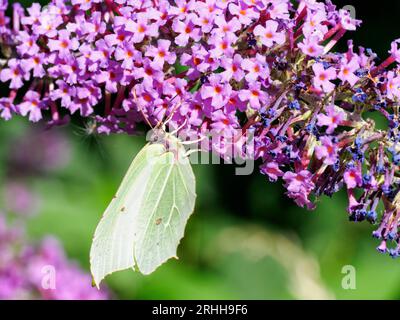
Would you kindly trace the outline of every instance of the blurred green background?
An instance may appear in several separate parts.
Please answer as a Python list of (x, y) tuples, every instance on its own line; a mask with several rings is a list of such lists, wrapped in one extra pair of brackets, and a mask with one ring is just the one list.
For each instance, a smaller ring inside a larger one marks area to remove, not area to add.
[[(223, 165), (196, 165), (194, 169), (197, 177), (198, 198), (195, 213), (189, 221), (185, 237), (179, 249), (179, 261), (170, 260), (149, 277), (127, 271), (111, 275), (106, 281), (115, 294), (115, 298), (126, 299), (325, 299), (400, 299), (400, 263), (377, 253), (375, 247), (379, 244), (370, 236), (374, 228), (367, 224), (355, 224), (348, 222), (346, 211), (346, 197), (343, 192), (331, 199), (323, 198), (315, 212), (308, 212), (299, 208), (286, 198), (281, 184), (270, 184), (264, 176), (256, 172), (253, 176), (235, 176), (233, 166)], [(65, 168), (52, 174), (30, 180), (30, 185), (41, 197), (40, 213), (29, 220), (29, 233), (33, 240), (48, 234), (56, 235), (63, 243), (69, 256), (88, 270), (88, 258), (91, 239), (98, 221), (118, 186), (133, 157), (145, 143), (142, 137), (120, 136), (87, 137), (82, 127), (75, 125), (60, 129), (67, 136), (71, 146), (71, 160)], [(381, 1), (382, 6), (373, 11), (360, 1), (356, 16), (366, 22), (355, 37), (357, 45), (365, 44), (384, 56), (400, 28), (394, 24), (396, 8), (400, 3), (393, 1)], [(7, 169), (5, 160), (16, 137), (21, 136), (33, 125), (22, 119), (14, 119), (10, 122), (0, 122), (0, 179), (4, 180)], [(347, 265), (355, 266), (356, 273), (356, 290), (346, 290), (342, 288), (342, 268)], [(352, 4), (357, 5), (356, 1), (333, 1), (341, 5)]]

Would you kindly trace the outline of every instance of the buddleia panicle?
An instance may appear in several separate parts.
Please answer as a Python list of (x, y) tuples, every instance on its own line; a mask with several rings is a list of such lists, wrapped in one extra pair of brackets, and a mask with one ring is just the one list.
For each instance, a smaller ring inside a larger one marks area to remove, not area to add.
[[(261, 162), (261, 173), (273, 181), (282, 180), (289, 196), (300, 206), (313, 209), (318, 198), (323, 195), (331, 196), (343, 188), (347, 189), (349, 219), (354, 222), (367, 221), (379, 225), (374, 235), (382, 241), (379, 251), (398, 257), (399, 184), (398, 171), (400, 162), (398, 101), (400, 97), (399, 63), (400, 59), (399, 40), (393, 42), (387, 59), (379, 65), (376, 53), (369, 49), (355, 48), (350, 40), (346, 52), (334, 52), (333, 48), (344, 35), (357, 29), (361, 22), (351, 17), (349, 12), (335, 7), (331, 2), (275, 0), (248, 1), (244, 0), (169, 1), (165, 0), (123, 1), (70, 1), (52, 0), (45, 8), (35, 3), (25, 10), (18, 4), (14, 4), (12, 18), (6, 17), (7, 1), (1, 0), (0, 5), (1, 80), (10, 87), (8, 95), (0, 99), (0, 117), (8, 121), (15, 115), (23, 115), (33, 122), (44, 121), (50, 126), (68, 123), (70, 114), (96, 120), (98, 133), (138, 133), (140, 124), (155, 126), (171, 115), (170, 125), (201, 137), (209, 130), (217, 131), (221, 136), (237, 130), (252, 132), (255, 159)], [(370, 116), (371, 112), (382, 115), (387, 121), (387, 128), (379, 130)], [(207, 148), (224, 157), (225, 148), (217, 144)]]

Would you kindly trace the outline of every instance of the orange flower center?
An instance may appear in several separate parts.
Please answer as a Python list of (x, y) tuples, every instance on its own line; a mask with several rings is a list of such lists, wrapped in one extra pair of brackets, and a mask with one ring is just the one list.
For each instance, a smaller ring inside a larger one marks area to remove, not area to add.
[(61, 43), (61, 47), (64, 49), (68, 48), (68, 42), (65, 40), (64, 39)]

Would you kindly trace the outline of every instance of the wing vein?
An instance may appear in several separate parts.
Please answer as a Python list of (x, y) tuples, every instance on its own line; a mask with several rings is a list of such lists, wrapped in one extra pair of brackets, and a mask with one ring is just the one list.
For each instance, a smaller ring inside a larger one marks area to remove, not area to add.
[[(167, 183), (172, 171), (173, 165), (172, 165), (169, 170), (166, 178), (162, 187), (159, 195), (152, 211), (149, 218), (145, 229), (143, 233), (144, 235), (147, 234), (150, 223), (153, 220), (154, 216), (154, 215), (162, 198), (163, 193), (164, 194)], [(150, 195), (152, 193), (152, 189), (150, 189), (149, 192)]]

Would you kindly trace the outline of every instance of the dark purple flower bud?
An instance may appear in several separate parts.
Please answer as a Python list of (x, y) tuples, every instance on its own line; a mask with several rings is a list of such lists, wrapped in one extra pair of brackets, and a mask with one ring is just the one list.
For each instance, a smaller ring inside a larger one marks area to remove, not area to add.
[(358, 69), (355, 73), (356, 76), (360, 78), (366, 76), (368, 74), (368, 70), (364, 69)]
[(384, 164), (379, 163), (376, 168), (376, 172), (379, 174), (384, 174), (386, 171), (384, 166), (382, 165)]
[(396, 259), (400, 257), (400, 253), (399, 249), (395, 248), (397, 249), (389, 249), (388, 251), (390, 256), (394, 259)]
[(322, 62), (322, 63), (325, 70), (329, 69), (332, 65), (329, 63), (325, 61)]
[(360, 210), (356, 210), (349, 218), (349, 221), (354, 222), (361, 222), (365, 220), (366, 218), (367, 213), (366, 210), (362, 209), (358, 209)]
[(363, 177), (363, 184), (364, 186), (368, 186), (370, 183), (372, 179), (371, 175), (367, 174), (364, 174)]
[(377, 239), (383, 239), (382, 231), (380, 230), (375, 230), (377, 231), (373, 231), (372, 236)]
[(333, 165), (333, 169), (336, 173), (337, 172), (340, 170), (340, 160), (337, 160), (335, 164)]
[(318, 133), (318, 129), (315, 124), (311, 123), (307, 125), (305, 129), (308, 132), (313, 135), (318, 136), (319, 132)]
[(398, 166), (399, 164), (400, 166), (400, 154), (394, 154), (392, 160), (394, 164)]
[(353, 95), (352, 99), (354, 102), (358, 102), (363, 103), (367, 100), (368, 96), (367, 95), (361, 88), (357, 89), (355, 94)]
[(367, 212), (366, 219), (372, 224), (376, 224), (378, 216), (377, 215), (376, 211), (375, 210), (371, 210)]
[(285, 136), (277, 136), (276, 139), (281, 142), (283, 143), (287, 141), (287, 137)]
[(204, 84), (208, 82), (208, 77), (206, 75), (202, 75), (200, 79), (201, 84)]
[(381, 253), (386, 253), (387, 251), (387, 243), (385, 240), (381, 242), (380, 246), (377, 247), (377, 250)]
[(301, 108), (301, 106), (298, 100), (295, 100), (291, 102), (288, 105), (289, 109), (294, 110), (300, 110)]
[(391, 241), (393, 241), (397, 239), (398, 238), (398, 234), (397, 230), (393, 230), (387, 235), (387, 239)]

